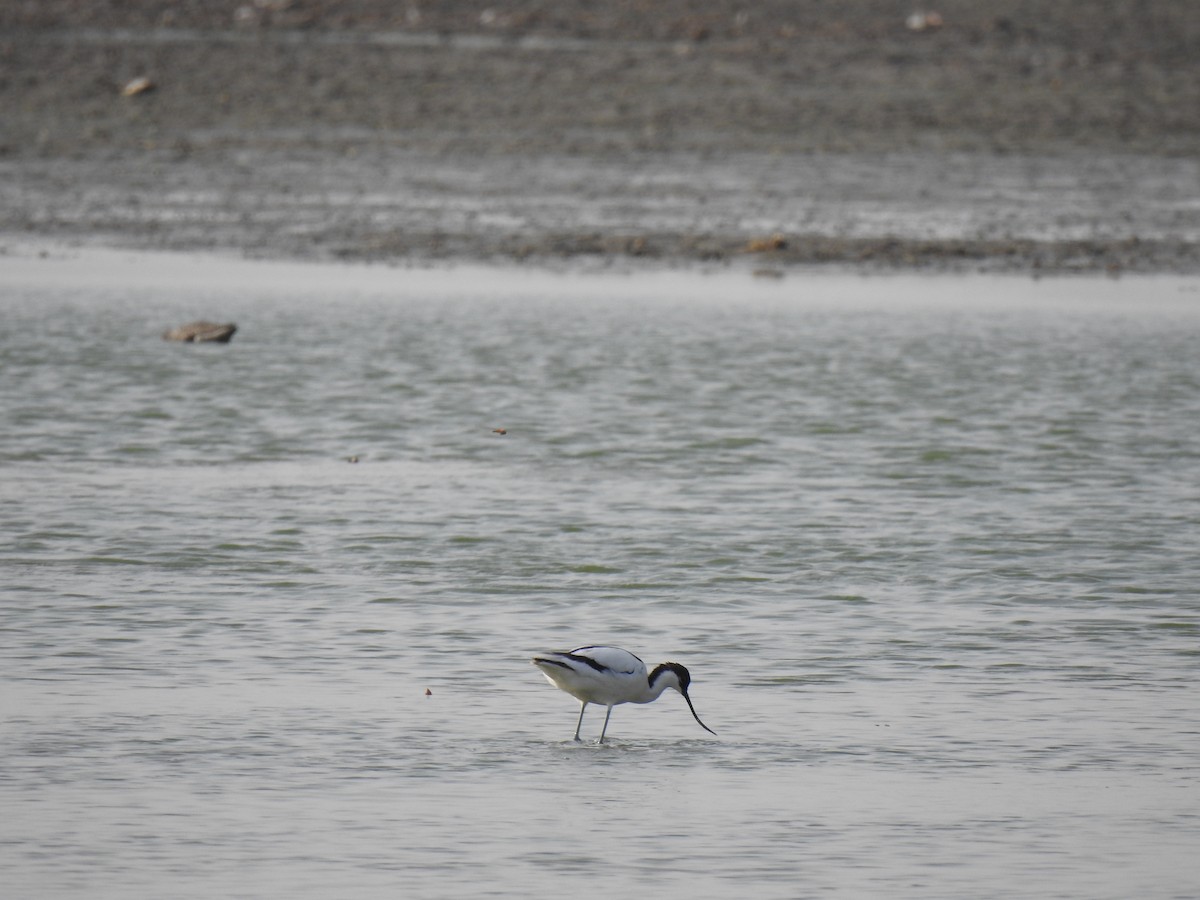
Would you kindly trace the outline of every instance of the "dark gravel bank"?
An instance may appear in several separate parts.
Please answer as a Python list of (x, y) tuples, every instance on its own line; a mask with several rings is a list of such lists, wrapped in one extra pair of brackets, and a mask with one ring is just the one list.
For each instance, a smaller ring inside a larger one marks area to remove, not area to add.
[(891, 268), (1194, 272), (1200, 270), (1200, 11), (1194, 1), (1122, 2), (971, 0), (935, 4), (939, 18), (908, 19), (919, 4), (807, 2), (467, 2), (268, 0), (201, 2), (40, 0), (0, 4), (0, 235), (178, 249), (236, 249), (251, 255), (407, 261), (493, 260), (742, 264), (774, 271), (812, 262)]

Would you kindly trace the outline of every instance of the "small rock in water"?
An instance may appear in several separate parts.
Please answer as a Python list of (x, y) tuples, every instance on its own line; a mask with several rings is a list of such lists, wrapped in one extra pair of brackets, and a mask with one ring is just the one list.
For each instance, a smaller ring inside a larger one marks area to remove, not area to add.
[(205, 321), (196, 321), (164, 332), (163, 336), (164, 340), (187, 342), (210, 342), (229, 343), (238, 327), (233, 323), (222, 324)]

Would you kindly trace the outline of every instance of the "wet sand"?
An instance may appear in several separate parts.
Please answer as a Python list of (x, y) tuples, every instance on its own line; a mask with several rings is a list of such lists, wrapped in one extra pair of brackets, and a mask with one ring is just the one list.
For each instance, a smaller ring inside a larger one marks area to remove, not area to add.
[(143, 249), (232, 251), (255, 258), (368, 260), (407, 264), (515, 261), (542, 267), (742, 267), (770, 275), (813, 264), (861, 269), (1196, 273), (1200, 267), (1200, 18), (1191, 0), (1141, 4), (1003, 0), (938, 4), (942, 26), (910, 29), (906, 7), (891, 2), (639, 3), (524, 3), (252, 2), (92, 4), (53, 0), (0, 8), (0, 243), (29, 239)]

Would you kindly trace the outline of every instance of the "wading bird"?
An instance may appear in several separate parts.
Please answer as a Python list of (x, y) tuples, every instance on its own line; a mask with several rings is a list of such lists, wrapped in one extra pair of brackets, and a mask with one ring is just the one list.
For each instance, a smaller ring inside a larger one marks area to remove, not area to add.
[(582, 705), (573, 740), (579, 741), (583, 716), (588, 703), (607, 706), (607, 713), (598, 744), (603, 742), (613, 706), (627, 702), (643, 704), (655, 701), (668, 687), (678, 691), (685, 699), (693, 716), (701, 727), (715, 735), (697, 716), (688, 693), (691, 677), (687, 669), (681, 664), (670, 662), (659, 664), (648, 674), (643, 660), (621, 648), (602, 646), (585, 646), (566, 652), (548, 652), (535, 657), (531, 660), (554, 685), (578, 699)]

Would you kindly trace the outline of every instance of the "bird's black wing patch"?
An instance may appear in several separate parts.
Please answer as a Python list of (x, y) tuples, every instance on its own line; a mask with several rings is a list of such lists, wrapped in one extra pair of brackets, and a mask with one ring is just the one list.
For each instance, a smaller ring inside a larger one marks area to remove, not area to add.
[[(560, 655), (575, 662), (581, 663), (586, 665), (598, 672), (604, 672), (611, 671), (610, 668), (590, 657), (573, 652), (565, 652)], [(584, 650), (590, 648), (577, 648), (577, 650)]]
[[(569, 652), (564, 652), (561, 655), (573, 658), (582, 651), (597, 649), (609, 649), (594, 645), (586, 645), (588, 646), (579, 647)], [(598, 663), (590, 658), (586, 658), (585, 661), (598, 671), (615, 671), (610, 668)], [(636, 660), (644, 666), (644, 662), (638, 657), (628, 651), (623, 651)], [(624, 670), (623, 674), (633, 674), (636, 669)]]
[(560, 660), (542, 657), (535, 657), (533, 661), (537, 664), (546, 664), (558, 666), (572, 671), (572, 667)]

